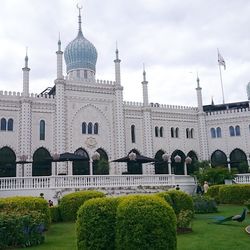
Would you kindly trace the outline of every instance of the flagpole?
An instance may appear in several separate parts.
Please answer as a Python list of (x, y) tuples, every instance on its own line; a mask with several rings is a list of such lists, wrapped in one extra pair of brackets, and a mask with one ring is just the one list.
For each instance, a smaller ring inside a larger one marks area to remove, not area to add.
[(219, 68), (220, 76), (221, 88), (222, 92), (223, 104), (225, 104), (224, 92), (223, 85), (222, 77), (221, 68), (220, 64), (218, 64)]

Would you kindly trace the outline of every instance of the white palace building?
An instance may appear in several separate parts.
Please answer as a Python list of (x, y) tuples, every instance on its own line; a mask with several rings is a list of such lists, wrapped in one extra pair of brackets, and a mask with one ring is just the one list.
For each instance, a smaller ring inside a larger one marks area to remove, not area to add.
[[(98, 176), (100, 183), (105, 182), (105, 178), (112, 182), (111, 186), (118, 182), (128, 181), (129, 177), (137, 178), (138, 184), (143, 180), (147, 182), (156, 184), (166, 181), (170, 183), (170, 178), (188, 177), (192, 173), (195, 161), (209, 160), (212, 166), (238, 167), (240, 163), (250, 163), (250, 116), (249, 101), (216, 105), (202, 105), (202, 90), (198, 78), (196, 87), (197, 99), (197, 107), (178, 106), (154, 103), (150, 102), (148, 96), (148, 86), (145, 69), (143, 73), (142, 84), (143, 99), (141, 103), (123, 101), (123, 87), (121, 82), (120, 67), (121, 62), (118, 51), (115, 52), (114, 69), (114, 81), (96, 80), (96, 71), (97, 51), (93, 44), (87, 40), (82, 32), (80, 9), (79, 12), (79, 28), (77, 36), (66, 47), (62, 52), (60, 39), (56, 53), (57, 70), (54, 85), (46, 89), (40, 94), (36, 95), (29, 92), (29, 71), (28, 58), (26, 54), (23, 70), (23, 89), (22, 93), (14, 92), (0, 91), (0, 190), (21, 187), (38, 188), (64, 185), (65, 181), (79, 187)], [(129, 163), (112, 162), (113, 160), (133, 154), (151, 157), (157, 161), (153, 164), (149, 163), (143, 164), (135, 162)], [(57, 161), (59, 155), (68, 152), (85, 157), (86, 161)], [(100, 160), (104, 166), (110, 165), (101, 172), (98, 168)], [(63, 56), (66, 64), (65, 76), (63, 69)], [(250, 97), (250, 87), (247, 95)]]

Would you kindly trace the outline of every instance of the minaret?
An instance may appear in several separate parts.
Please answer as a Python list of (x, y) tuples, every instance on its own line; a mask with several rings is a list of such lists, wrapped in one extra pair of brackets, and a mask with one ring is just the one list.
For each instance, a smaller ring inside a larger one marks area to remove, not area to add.
[(146, 81), (146, 73), (144, 63), (143, 65), (143, 79), (142, 83), (143, 91), (143, 106), (148, 106), (149, 102), (148, 104), (148, 81)]
[[(54, 153), (58, 154), (65, 153), (66, 151), (66, 111), (65, 90), (65, 81), (63, 75), (62, 59), (63, 53), (61, 50), (61, 42), (59, 37), (58, 44), (58, 50), (56, 51), (57, 59), (57, 78), (55, 81), (56, 94), (55, 97), (56, 102), (55, 117), (56, 125), (54, 128), (54, 133), (55, 137), (54, 144)], [(66, 166), (66, 164), (62, 163), (58, 163), (57, 166), (57, 174), (68, 174)]]
[[(142, 83), (143, 91), (143, 109), (142, 107), (143, 115), (143, 154), (144, 154), (149, 157), (153, 157), (153, 142), (152, 131), (151, 112), (151, 108), (149, 107), (148, 94), (148, 83), (146, 80), (146, 73), (145, 68), (143, 63), (143, 79)], [(154, 168), (152, 165), (148, 165), (143, 168), (143, 174), (154, 174)]]
[(120, 64), (121, 60), (119, 58), (119, 52), (117, 46), (117, 42), (116, 44), (116, 53), (115, 51), (116, 55), (116, 59), (114, 60), (115, 66), (115, 81), (117, 85), (120, 85), (121, 84), (120, 69)]
[(29, 95), (29, 74), (30, 68), (28, 66), (28, 59), (27, 50), (26, 48), (25, 64), (24, 68), (22, 68), (23, 74), (23, 95), (24, 97), (28, 97)]
[(197, 98), (198, 110), (199, 112), (203, 112), (202, 96), (202, 88), (200, 86), (200, 80), (197, 74), (197, 89), (196, 87), (197, 94)]
[[(126, 142), (125, 129), (124, 113), (123, 98), (123, 87), (121, 86), (120, 71), (120, 62), (118, 49), (116, 47), (116, 59), (114, 60), (115, 66), (115, 77), (116, 83), (114, 87), (115, 91), (114, 102), (114, 133), (113, 135), (115, 148), (114, 153), (114, 157), (115, 159), (123, 157), (126, 154), (125, 149)], [(123, 174), (121, 173), (127, 171), (126, 166), (125, 165), (120, 163), (116, 163), (116, 167), (115, 169), (111, 169), (111, 174)]]
[[(21, 100), (20, 121), (20, 130), (18, 142), (19, 142), (19, 159), (22, 160), (30, 161), (32, 159), (31, 152), (31, 136), (32, 128), (31, 130), (32, 118), (31, 105), (31, 101), (29, 97), (29, 73), (30, 69), (28, 66), (28, 58), (27, 51), (26, 49), (25, 64), (24, 68), (22, 68), (23, 74), (23, 92)], [(19, 165), (19, 169), (17, 173), (17, 176), (32, 176), (32, 165), (30, 164), (26, 164), (23, 166)]]
[(202, 91), (201, 93), (202, 88), (200, 86), (200, 81), (198, 75), (197, 76), (197, 89), (196, 87), (197, 94), (198, 112), (198, 131), (199, 138), (198, 136), (200, 147), (200, 158), (203, 160), (207, 160), (209, 159), (208, 148), (208, 142), (206, 124), (206, 114), (203, 110), (202, 97)]
[(59, 33), (58, 47), (58, 51), (56, 52), (57, 56), (57, 79), (63, 79), (63, 59), (62, 61), (63, 56), (63, 52), (61, 50), (61, 44), (60, 35)]

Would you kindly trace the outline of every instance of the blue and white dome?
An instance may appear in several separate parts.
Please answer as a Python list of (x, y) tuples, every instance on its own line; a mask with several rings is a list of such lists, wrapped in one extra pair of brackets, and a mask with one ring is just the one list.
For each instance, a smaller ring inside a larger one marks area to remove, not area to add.
[(97, 55), (97, 51), (93, 44), (84, 37), (82, 33), (81, 26), (81, 19), (80, 10), (79, 12), (79, 29), (77, 37), (67, 45), (65, 49), (64, 56), (67, 68), (67, 73), (68, 73), (73, 70), (84, 69), (90, 70), (95, 72), (96, 67)]

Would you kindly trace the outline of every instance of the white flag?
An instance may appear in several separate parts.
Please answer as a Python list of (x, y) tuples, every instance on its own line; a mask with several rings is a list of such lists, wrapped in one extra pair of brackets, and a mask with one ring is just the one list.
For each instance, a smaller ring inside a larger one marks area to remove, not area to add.
[(218, 64), (224, 66), (224, 71), (226, 68), (226, 64), (224, 59), (219, 52), (218, 50)]

